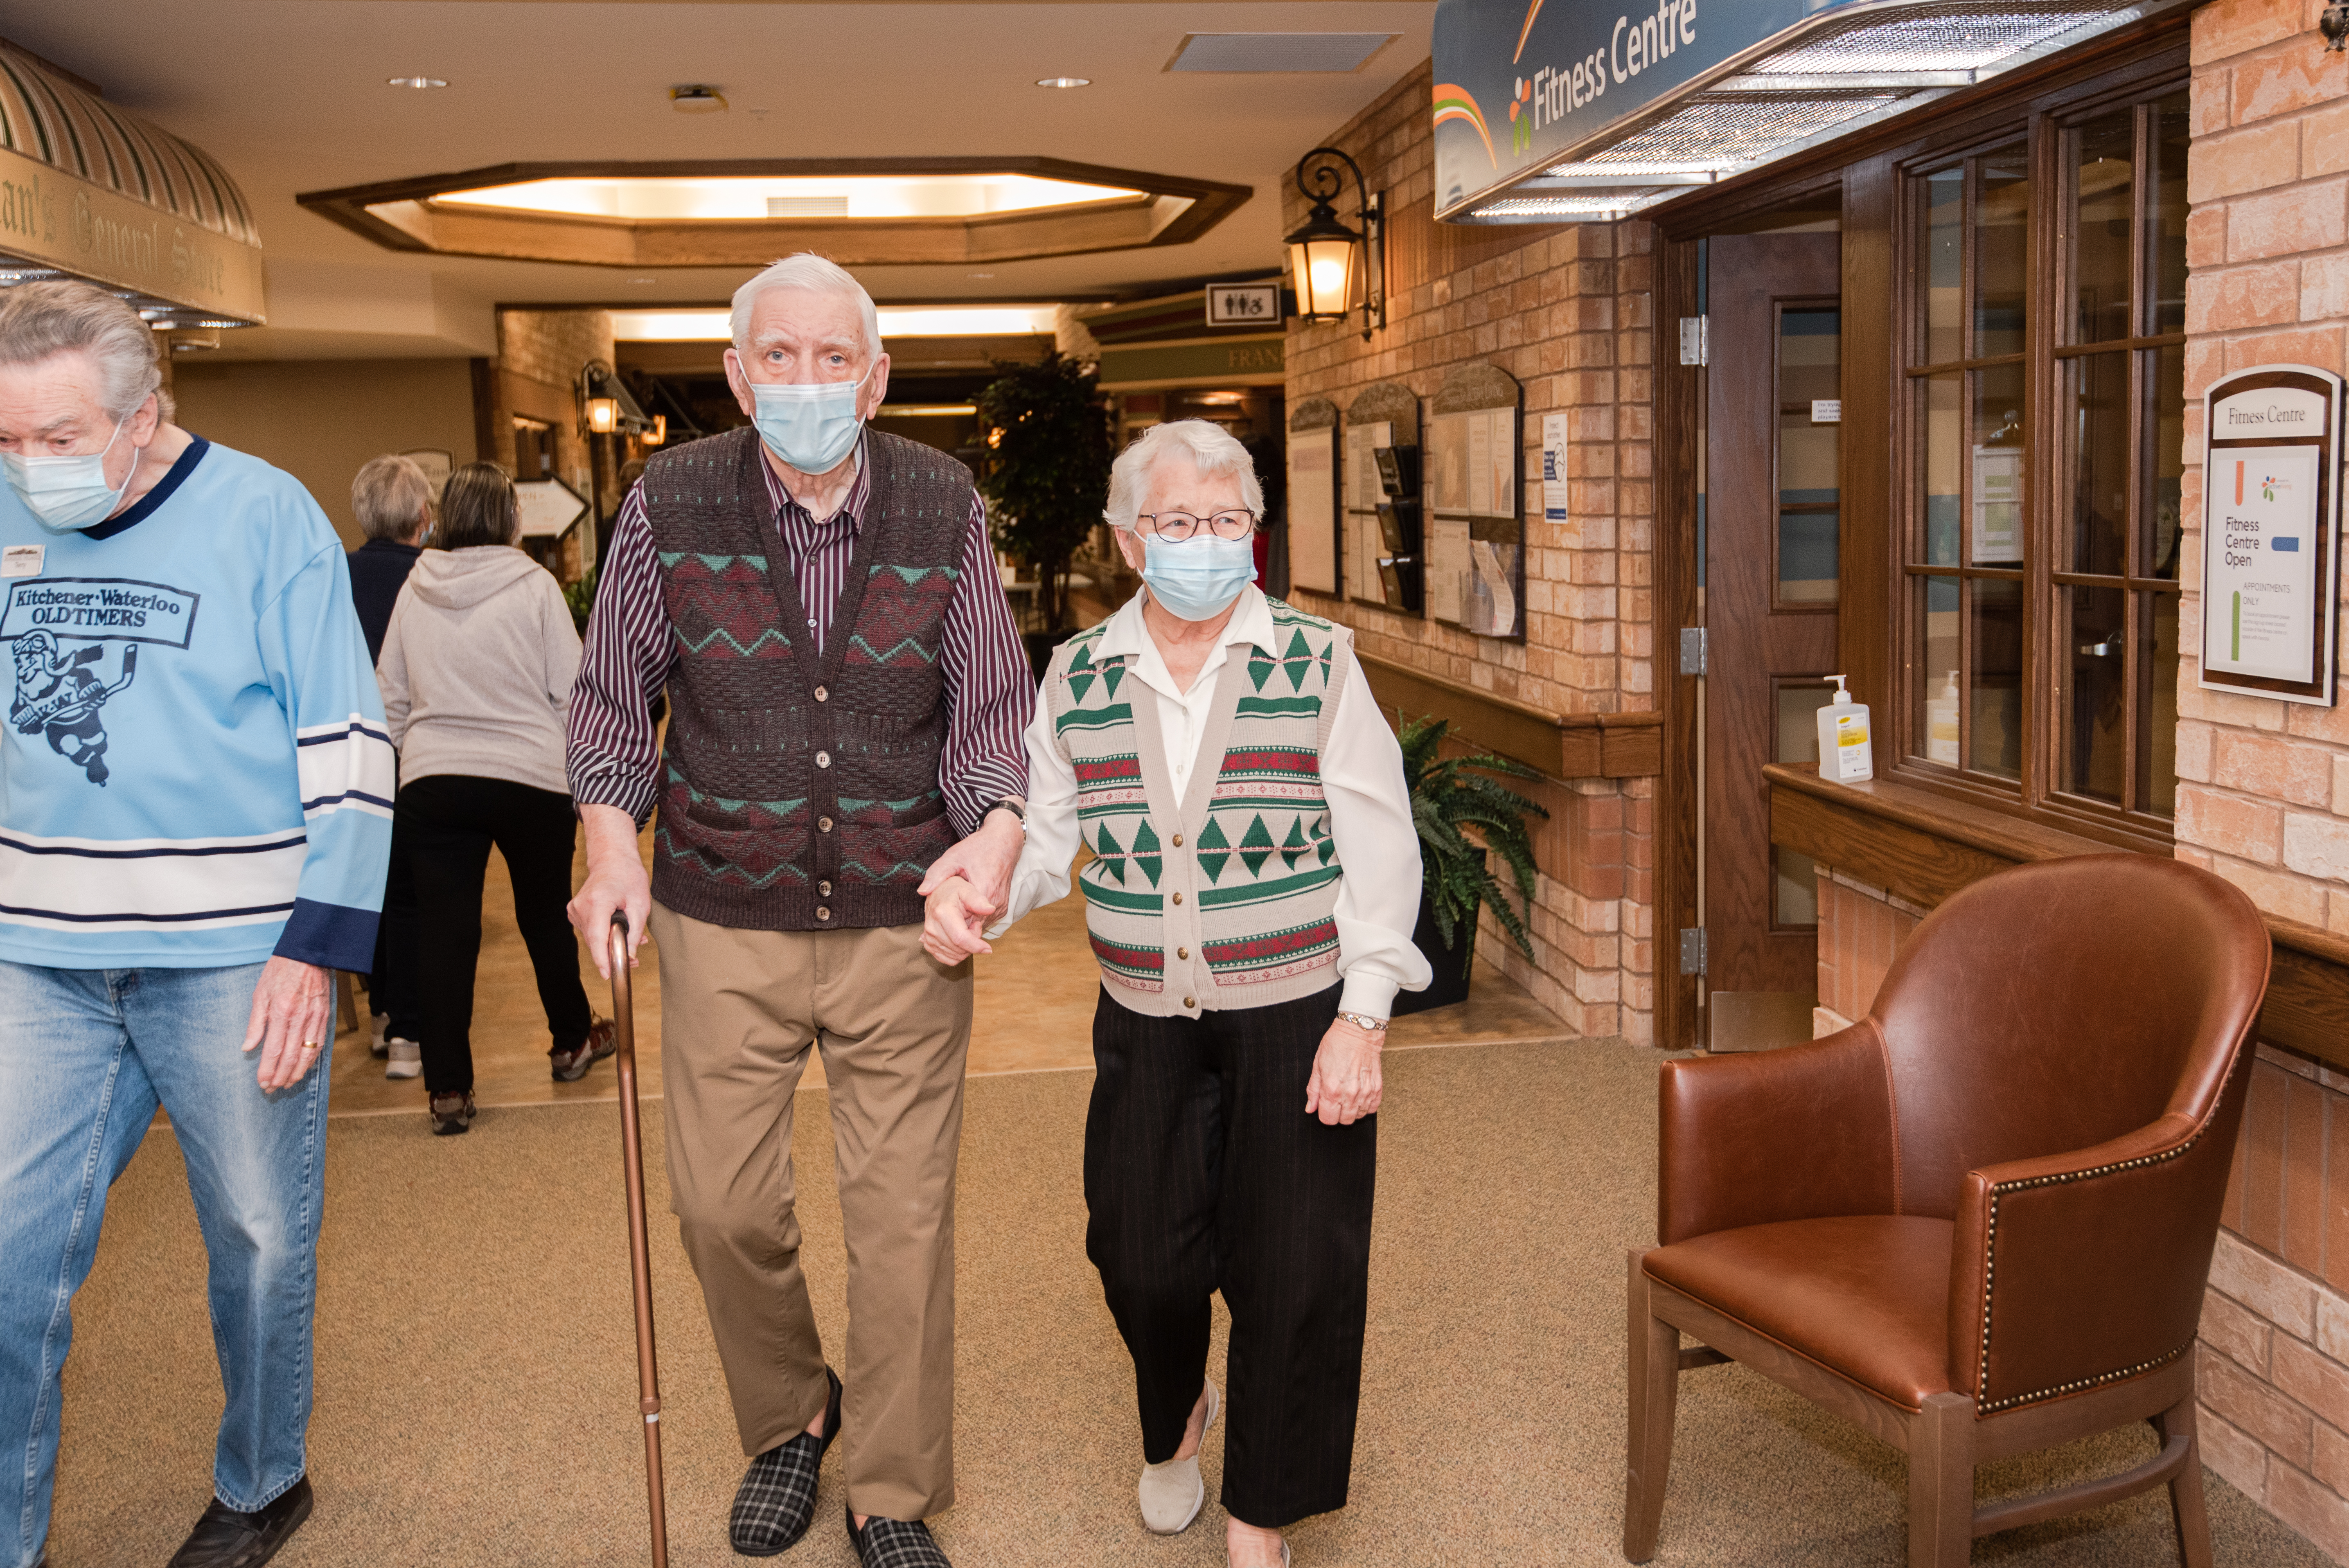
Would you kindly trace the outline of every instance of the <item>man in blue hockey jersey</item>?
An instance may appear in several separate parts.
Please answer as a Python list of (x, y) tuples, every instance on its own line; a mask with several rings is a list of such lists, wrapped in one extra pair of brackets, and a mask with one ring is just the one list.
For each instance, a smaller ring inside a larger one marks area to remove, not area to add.
[(92, 1268), (107, 1189), (138, 1150), (159, 1105), (171, 1113), (209, 1256), (209, 1303), (226, 1398), (209, 1502), (172, 1568), (258, 1568), (311, 1511), (305, 1460), (332, 1008), (327, 970), (370, 966), (389, 839), (393, 759), (337, 535), (309, 495), (290, 476), (170, 424), (149, 327), (115, 295), (78, 283), (45, 283), (0, 291), (0, 636), (14, 685), (0, 738), (0, 1568), (31, 1568), (42, 1560), (50, 1511), (71, 1297)]

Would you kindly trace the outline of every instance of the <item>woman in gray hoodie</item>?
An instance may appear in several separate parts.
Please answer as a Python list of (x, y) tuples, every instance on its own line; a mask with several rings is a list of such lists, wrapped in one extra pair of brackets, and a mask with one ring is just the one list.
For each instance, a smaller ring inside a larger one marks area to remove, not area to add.
[(510, 869), (517, 923), (530, 953), (552, 1037), (553, 1078), (574, 1082), (615, 1047), (612, 1023), (592, 1017), (564, 907), (570, 896), (575, 820), (565, 775), (564, 724), (582, 646), (554, 578), (514, 546), (520, 522), (512, 481), (495, 465), (471, 464), (454, 472), (442, 492), (438, 549), (425, 552), (400, 589), (377, 666), (389, 731), (402, 760), (394, 817), (395, 851), (410, 859), (419, 915), (414, 973), (421, 1002), (423, 1069), (436, 1134), (465, 1133), (475, 1115), (470, 1029), (481, 931), (481, 912), (488, 852), (494, 843)]

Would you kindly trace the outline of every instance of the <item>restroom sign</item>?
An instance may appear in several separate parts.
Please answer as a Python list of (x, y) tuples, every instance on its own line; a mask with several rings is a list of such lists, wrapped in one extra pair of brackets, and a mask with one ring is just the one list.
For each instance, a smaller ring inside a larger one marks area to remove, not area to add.
[(1278, 325), (1284, 320), (1278, 284), (1226, 284), (1211, 285), (1206, 290), (1206, 325), (1213, 326), (1252, 325)]
[(2201, 686), (2329, 707), (2333, 705), (2339, 583), (2339, 448), (2343, 399), (2342, 378), (2309, 366), (2271, 365), (2240, 373), (2215, 383), (2208, 392), (2204, 479)]

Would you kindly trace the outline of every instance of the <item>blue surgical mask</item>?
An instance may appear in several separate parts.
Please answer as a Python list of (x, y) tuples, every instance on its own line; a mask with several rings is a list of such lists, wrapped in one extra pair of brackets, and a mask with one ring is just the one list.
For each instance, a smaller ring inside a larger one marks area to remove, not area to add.
[(861, 390), (871, 370), (855, 383), (779, 384), (750, 383), (754, 397), (754, 420), (763, 443), (787, 465), (805, 475), (830, 473), (847, 455), (856, 440), (861, 422), (856, 410)]
[(1206, 621), (1228, 608), (1257, 575), (1252, 539), (1229, 540), (1204, 531), (1185, 542), (1172, 544), (1154, 535), (1145, 538), (1145, 562), (1141, 574), (1154, 598), (1171, 614), (1185, 621)]
[(125, 423), (119, 420), (105, 449), (96, 454), (62, 456), (0, 454), (0, 465), (22, 502), (44, 526), (61, 531), (83, 530), (101, 522), (113, 513), (129, 485), (130, 473), (120, 487), (109, 487), (105, 477), (105, 460)]

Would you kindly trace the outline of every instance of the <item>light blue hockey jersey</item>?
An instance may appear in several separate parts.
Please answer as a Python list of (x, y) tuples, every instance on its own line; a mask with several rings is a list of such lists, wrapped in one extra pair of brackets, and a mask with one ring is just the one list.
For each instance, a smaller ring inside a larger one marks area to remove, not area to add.
[(122, 515), (80, 533), (47, 530), (0, 483), (0, 640), (12, 686), (0, 731), (0, 959), (56, 968), (210, 967), (258, 962), (273, 954), (356, 972), (370, 969), (389, 845), (394, 760), (365, 643), (352, 603), (343, 546), (319, 507), (295, 479), (254, 458), (198, 438), (155, 489)]

